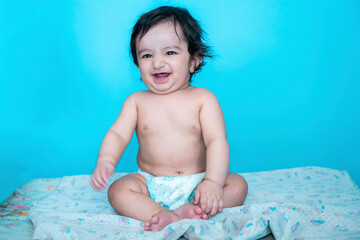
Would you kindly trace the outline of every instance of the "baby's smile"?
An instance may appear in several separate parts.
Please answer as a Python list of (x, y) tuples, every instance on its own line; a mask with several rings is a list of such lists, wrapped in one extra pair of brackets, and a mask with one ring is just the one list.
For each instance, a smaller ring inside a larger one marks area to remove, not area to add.
[(166, 81), (170, 75), (170, 73), (169, 73), (163, 72), (165, 73), (157, 73), (153, 74), (154, 80), (157, 83), (161, 83)]

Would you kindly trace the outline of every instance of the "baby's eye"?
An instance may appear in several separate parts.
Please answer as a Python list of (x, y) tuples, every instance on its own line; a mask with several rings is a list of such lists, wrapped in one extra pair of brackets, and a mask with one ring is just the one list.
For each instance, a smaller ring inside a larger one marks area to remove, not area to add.
[(177, 53), (174, 51), (169, 51), (165, 54), (168, 55), (175, 55)]
[(151, 54), (145, 54), (141, 57), (144, 58), (151, 58), (152, 57)]

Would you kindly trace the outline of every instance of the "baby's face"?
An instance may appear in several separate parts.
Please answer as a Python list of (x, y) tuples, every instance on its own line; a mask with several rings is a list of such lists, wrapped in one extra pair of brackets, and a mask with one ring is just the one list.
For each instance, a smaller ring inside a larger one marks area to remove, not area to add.
[(180, 26), (176, 26), (177, 35), (175, 31), (174, 24), (169, 21), (159, 23), (151, 28), (149, 30), (141, 39), (137, 39), (136, 47), (137, 51), (138, 66), (140, 70), (141, 78), (150, 91), (159, 94), (167, 94), (189, 86), (190, 73), (192, 73), (201, 60), (199, 57), (191, 57), (188, 51), (188, 45)]

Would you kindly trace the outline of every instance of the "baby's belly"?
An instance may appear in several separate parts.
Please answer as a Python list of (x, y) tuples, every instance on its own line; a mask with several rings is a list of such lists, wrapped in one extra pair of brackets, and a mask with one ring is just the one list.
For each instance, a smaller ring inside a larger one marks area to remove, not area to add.
[(138, 157), (138, 165), (142, 170), (147, 172), (156, 176), (167, 176), (186, 175), (198, 173), (205, 171), (205, 147), (201, 144), (174, 144), (170, 146), (167, 144), (158, 144), (149, 144), (146, 146), (141, 146), (139, 150)]

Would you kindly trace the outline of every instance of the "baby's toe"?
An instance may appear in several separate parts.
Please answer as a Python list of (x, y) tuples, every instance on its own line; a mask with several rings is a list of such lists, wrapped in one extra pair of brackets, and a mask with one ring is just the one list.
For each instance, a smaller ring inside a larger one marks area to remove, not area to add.
[(202, 212), (201, 215), (201, 219), (206, 220), (208, 219), (208, 217), (206, 213)]
[(145, 222), (144, 223), (144, 230), (147, 231), (151, 231), (152, 222), (151, 221), (147, 221)]
[(204, 212), (202, 210), (199, 206), (195, 206), (194, 208), (194, 212), (196, 215), (200, 215)]
[(151, 222), (152, 224), (156, 224), (159, 223), (159, 217), (160, 216), (156, 215), (152, 217)]

